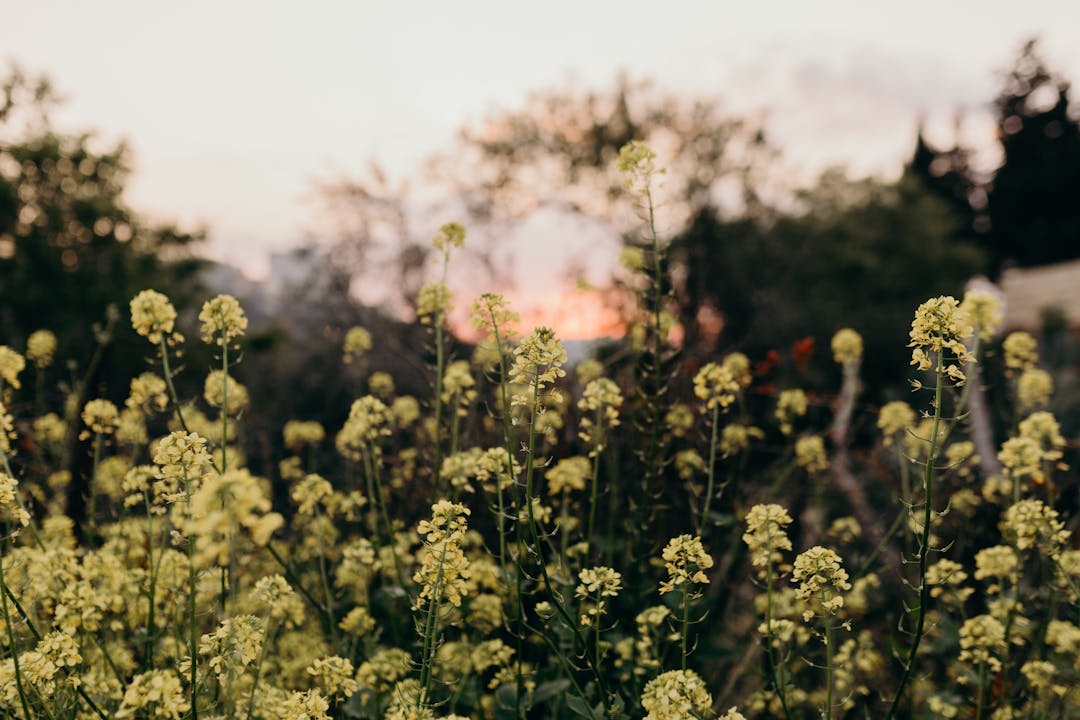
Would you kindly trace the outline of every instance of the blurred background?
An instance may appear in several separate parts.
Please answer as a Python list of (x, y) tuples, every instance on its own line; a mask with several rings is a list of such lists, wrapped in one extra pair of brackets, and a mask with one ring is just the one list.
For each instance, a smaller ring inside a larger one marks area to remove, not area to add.
[[(617, 263), (619, 249), (641, 229), (612, 164), (621, 144), (648, 139), (668, 168), (659, 197), (658, 224), (668, 252), (685, 364), (735, 349), (807, 386), (834, 371), (827, 345), (836, 328), (854, 326), (866, 340), (864, 375), (871, 402), (903, 395), (907, 376), (905, 347), (912, 310), (928, 296), (960, 293), (971, 278), (985, 275), (1006, 293), (1006, 327), (1038, 333), (1064, 398), (1073, 392), (1080, 313), (1080, 114), (1070, 95), (1070, 81), (1080, 76), (1080, 5), (1072, 2), (913, 2), (889, 6), (847, 1), (732, 3), (550, 2), (535, 10), (509, 3), (260, 3), (4, 2), (0, 43), (0, 343), (22, 348), (29, 333), (47, 327), (61, 338), (56, 381), (69, 383), (87, 367), (112, 306), (121, 314), (92, 382), (99, 396), (123, 399), (130, 375), (145, 368), (146, 345), (127, 328), (127, 301), (147, 286), (169, 293), (190, 329), (201, 301), (221, 291), (238, 295), (252, 321), (238, 375), (257, 399), (247, 419), (253, 460), (270, 472), (281, 425), (287, 418), (314, 419), (339, 428), (358, 382), (340, 363), (344, 330), (361, 323), (377, 338), (366, 371), (393, 370), (401, 391), (425, 397), (426, 334), (412, 322), (416, 293), (434, 275), (429, 240), (444, 221), (468, 227), (467, 251), (451, 266), (459, 341), (470, 341), (465, 315), (473, 297), (486, 289), (504, 292), (529, 324), (551, 324), (578, 359), (621, 338), (626, 297)], [(203, 380), (188, 373), (190, 395)], [(206, 365), (193, 345), (193, 367)]]

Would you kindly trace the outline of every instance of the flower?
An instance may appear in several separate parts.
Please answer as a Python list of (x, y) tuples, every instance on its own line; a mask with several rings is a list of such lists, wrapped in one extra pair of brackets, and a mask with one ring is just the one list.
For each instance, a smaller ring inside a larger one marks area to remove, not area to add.
[[(225, 414), (233, 416), (238, 415), (248, 408), (249, 398), (247, 390), (243, 385), (234, 380), (231, 375), (221, 370), (213, 370), (207, 376), (204, 386), (204, 398), (211, 407), (222, 408)], [(227, 401), (228, 407), (223, 407)]]
[(843, 328), (835, 333), (831, 341), (831, 347), (835, 361), (839, 364), (844, 364), (861, 359), (863, 352), (863, 341), (861, 335), (851, 328)]
[(1016, 331), (1007, 335), (1002, 345), (1007, 372), (1019, 370), (1023, 371), (1034, 367), (1038, 360), (1038, 346), (1036, 340), (1029, 333), (1022, 331)]
[(654, 175), (664, 173), (664, 169), (656, 167), (656, 153), (643, 141), (634, 140), (621, 147), (616, 162), (616, 169), (625, 175), (624, 185), (627, 189), (642, 192), (647, 192)]
[(581, 624), (587, 626), (599, 621), (600, 617), (607, 612), (607, 603), (603, 598), (616, 597), (622, 588), (622, 574), (609, 567), (599, 566), (581, 570), (579, 577), (580, 582), (576, 588), (575, 593), (578, 598), (584, 601), (580, 618)]
[(109, 435), (114, 433), (119, 424), (119, 411), (112, 402), (102, 399), (95, 399), (86, 403), (82, 413), (82, 419), (88, 429), (81, 435), (84, 439), (92, 434)]
[(967, 619), (961, 627), (959, 633), (961, 651), (958, 659), (962, 662), (969, 661), (976, 666), (985, 663), (992, 673), (999, 672), (1002, 667), (1000, 656), (1006, 651), (1005, 626), (997, 619), (990, 615), (984, 614)]
[(318, 421), (301, 421), (291, 420), (286, 422), (283, 431), (283, 441), (285, 446), (297, 453), (303, 446), (316, 446), (325, 439), (325, 429)]
[(779, 422), (781, 431), (787, 436), (793, 431), (793, 418), (804, 416), (807, 411), (807, 397), (801, 389), (784, 390), (779, 394), (775, 415)]
[(797, 597), (810, 605), (803, 613), (803, 619), (807, 622), (819, 613), (836, 614), (844, 606), (844, 598), (840, 593), (851, 589), (847, 572), (842, 568), (840, 556), (832, 550), (821, 546), (815, 546), (797, 556), (793, 565), (792, 582), (799, 584), (795, 591)]
[(177, 314), (175, 309), (167, 297), (163, 294), (153, 290), (144, 290), (136, 295), (130, 302), (130, 308), (132, 325), (137, 334), (147, 338), (153, 344), (158, 344), (164, 339), (171, 344), (179, 341), (183, 338), (174, 332), (174, 327)]
[(1050, 374), (1042, 369), (1034, 368), (1028, 368), (1023, 371), (1017, 381), (1017, 395), (1021, 411), (1028, 411), (1048, 404), (1053, 393), (1053, 380)]
[(27, 341), (26, 356), (40, 371), (51, 364), (56, 351), (58, 342), (55, 334), (48, 330), (43, 329), (32, 332)]
[(729, 369), (723, 366), (708, 362), (695, 376), (694, 381), (694, 393), (697, 398), (704, 401), (706, 409), (711, 410), (718, 407), (724, 411), (733, 403), (741, 387)]
[(443, 282), (436, 282), (423, 285), (418, 294), (416, 315), (418, 320), (423, 324), (432, 324), (434, 316), (436, 323), (441, 323), (443, 319), (453, 308), (453, 294), (447, 285)]
[(974, 360), (963, 341), (974, 334), (974, 327), (968, 313), (961, 311), (959, 302), (953, 296), (940, 296), (926, 301), (917, 308), (910, 331), (908, 347), (913, 348), (911, 364), (923, 371), (931, 370), (933, 366), (929, 353), (952, 353), (947, 357), (943, 355), (940, 360), (944, 372), (957, 384), (962, 384), (966, 378), (960, 366)]
[(687, 586), (686, 590), (690, 592), (690, 584), (704, 585), (710, 582), (704, 571), (712, 567), (714, 563), (713, 559), (704, 549), (700, 537), (684, 534), (670, 540), (662, 552), (662, 557), (669, 576), (668, 580), (661, 582), (660, 593), (665, 594), (672, 591), (679, 586)]
[(347, 331), (344, 338), (343, 347), (343, 360), (345, 364), (351, 364), (373, 348), (372, 338), (370, 332), (361, 326), (354, 326)]
[[(562, 342), (557, 339), (553, 330), (546, 327), (538, 327), (528, 334), (514, 350), (514, 361), (509, 371), (509, 382), (539, 391), (545, 386), (566, 375), (562, 367), (567, 362), (567, 354)], [(528, 405), (532, 401), (524, 394), (518, 393), (512, 400), (512, 405)]]
[(797, 465), (805, 469), (807, 473), (813, 475), (828, 469), (828, 461), (823, 439), (818, 435), (799, 437), (795, 445), (795, 455)]
[(449, 222), (442, 225), (432, 240), (432, 246), (443, 253), (448, 257), (451, 248), (462, 248), (466, 234), (466, 230), (461, 224), (454, 222)]
[(989, 340), (1000, 328), (1002, 321), (1002, 313), (1001, 300), (998, 293), (977, 289), (971, 289), (966, 292), (960, 305), (960, 310), (966, 313), (980, 339), (984, 341)]
[(746, 517), (747, 530), (742, 539), (748, 545), (752, 565), (763, 568), (770, 563), (775, 563), (781, 559), (780, 551), (792, 549), (791, 540), (787, 537), (785, 529), (793, 520), (785, 508), (776, 504), (759, 504), (752, 507)]
[(1019, 550), (1039, 548), (1052, 558), (1058, 556), (1070, 534), (1065, 528), (1064, 523), (1059, 520), (1057, 511), (1036, 499), (1024, 499), (1014, 504), (1006, 510), (1001, 522), (1001, 530), (1015, 548)]
[(588, 458), (581, 456), (560, 459), (557, 464), (544, 474), (548, 482), (548, 490), (551, 495), (557, 495), (571, 490), (580, 491), (585, 489), (587, 480), (591, 477), (591, 468)]
[(170, 670), (154, 670), (135, 676), (128, 685), (115, 718), (120, 720), (144, 717), (167, 720), (179, 720), (190, 708), (186, 693), (175, 671)]
[[(661, 674), (646, 684), (641, 697), (642, 706), (648, 712), (643, 720), (686, 720), (697, 717), (706, 717), (711, 714), (712, 698), (700, 676), (691, 670), (673, 670)], [(739, 716), (728, 716), (733, 720)]]
[(883, 435), (883, 444), (887, 446), (892, 445), (897, 434), (904, 433), (915, 425), (916, 413), (905, 401), (892, 401), (883, 406), (879, 412), (877, 425)]
[(231, 295), (220, 294), (203, 304), (198, 318), (201, 323), (201, 336), (204, 343), (213, 344), (224, 347), (233, 344), (235, 340), (243, 336), (248, 325), (248, 321), (237, 299)]
[(21, 385), (18, 379), (18, 375), (22, 372), (25, 367), (25, 360), (23, 356), (11, 348), (5, 345), (0, 345), (0, 381), (5, 382), (15, 389), (19, 389)]

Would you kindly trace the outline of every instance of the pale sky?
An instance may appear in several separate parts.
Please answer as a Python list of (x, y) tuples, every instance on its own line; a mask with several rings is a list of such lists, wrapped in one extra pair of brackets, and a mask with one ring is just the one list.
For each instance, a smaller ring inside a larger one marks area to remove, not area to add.
[(763, 113), (794, 174), (809, 176), (828, 165), (845, 164), (854, 171), (895, 175), (911, 150), (916, 117), (924, 114), (940, 140), (951, 140), (951, 119), (956, 110), (967, 111), (966, 141), (990, 148), (988, 104), (997, 89), (995, 73), (1008, 67), (1024, 37), (1037, 34), (1052, 67), (1080, 80), (1080, 2), (969, 0), (882, 2), (863, 0), (601, 2), (550, 0), (544, 3), (457, 0), (449, 2), (102, 1), (0, 0), (0, 60), (14, 60), (31, 72), (48, 72), (67, 101), (54, 119), (62, 130), (97, 129), (104, 138), (129, 140), (136, 168), (128, 196), (132, 206), (154, 218), (210, 226), (212, 255), (238, 264), (256, 276), (266, 272), (268, 251), (293, 246), (316, 222), (312, 183), (348, 174), (361, 175), (373, 157), (397, 176), (406, 176), (428, 154), (449, 147), (456, 129), (500, 109), (516, 109), (532, 90), (563, 86), (610, 88), (618, 72), (654, 79), (659, 89), (720, 97), (732, 111)]

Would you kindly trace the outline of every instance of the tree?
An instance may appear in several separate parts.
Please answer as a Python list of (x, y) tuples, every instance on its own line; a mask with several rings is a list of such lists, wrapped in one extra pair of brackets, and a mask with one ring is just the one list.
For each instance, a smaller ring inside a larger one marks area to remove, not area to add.
[(1004, 78), (1004, 87), (995, 101), (1003, 161), (994, 176), (988, 192), (988, 220), (987, 244), (996, 270), (1009, 260), (1025, 267), (1080, 257), (1080, 135), (1080, 124), (1069, 109), (1069, 83), (1048, 68), (1039, 53), (1036, 40), (1030, 40), (1024, 46), (1013, 68)]

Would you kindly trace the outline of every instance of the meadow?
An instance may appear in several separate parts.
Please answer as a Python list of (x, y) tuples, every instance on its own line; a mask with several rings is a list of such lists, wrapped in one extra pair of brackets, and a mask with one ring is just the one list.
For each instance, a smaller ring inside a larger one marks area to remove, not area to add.
[[(464, 227), (448, 222), (432, 240), (442, 277), (420, 291), (416, 318), (429, 329), (430, 391), (425, 398), (398, 394), (392, 373), (366, 365), (367, 354), (383, 339), (358, 326), (344, 333), (343, 360), (358, 391), (341, 428), (298, 417), (281, 427), (281, 458), (273, 478), (251, 474), (245, 456), (245, 415), (260, 401), (244, 387), (245, 310), (228, 294), (206, 300), (189, 340), (168, 297), (150, 288), (131, 298), (128, 318), (148, 358), (121, 405), (85, 393), (77, 381), (47, 393), (58, 375), (57, 338), (44, 327), (18, 348), (0, 346), (1, 708), (6, 717), (32, 719), (337, 719), (704, 718), (1080, 718), (1080, 561), (1076, 475), (1068, 466), (1069, 445), (1053, 413), (1054, 379), (1040, 365), (1038, 340), (1024, 331), (1002, 332), (1000, 298), (986, 289), (930, 298), (913, 310), (908, 345), (912, 383), (906, 397), (872, 406), (859, 377), (864, 347), (857, 329), (838, 327), (829, 347), (836, 364), (832, 387), (787, 387), (768, 376), (768, 363), (734, 352), (691, 362), (681, 357), (652, 195), (663, 172), (647, 145), (624, 146), (617, 165), (640, 212), (641, 231), (620, 257), (635, 316), (617, 350), (568, 366), (566, 348), (551, 328), (524, 328), (502, 295), (456, 299), (445, 282), (448, 267), (467, 239)], [(469, 301), (480, 340), (467, 358), (454, 353), (448, 316), (455, 302)], [(70, 434), (88, 457), (85, 484), (67, 472)], [(174, 380), (179, 374), (206, 376), (201, 397), (179, 397)], [(184, 348), (199, 342), (212, 348), (212, 367), (186, 365)]]

